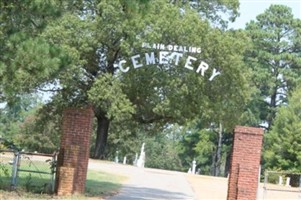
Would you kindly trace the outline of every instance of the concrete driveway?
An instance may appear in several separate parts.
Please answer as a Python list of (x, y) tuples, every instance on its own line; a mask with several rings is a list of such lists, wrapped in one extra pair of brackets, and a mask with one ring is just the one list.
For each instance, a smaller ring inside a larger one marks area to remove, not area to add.
[(104, 162), (98, 163), (101, 161), (89, 161), (89, 169), (105, 171), (110, 173), (119, 174), (130, 178), (124, 183), (120, 193), (112, 197), (108, 197), (107, 200), (169, 200), (167, 199), (176, 200), (192, 200), (196, 199), (195, 194), (191, 186), (185, 177), (186, 173), (177, 172), (162, 170), (146, 168), (140, 168), (128, 165), (117, 164), (110, 162)]
[[(110, 162), (95, 160), (90, 160), (89, 165), (89, 169), (98, 170), (121, 175), (130, 178), (124, 183), (120, 193), (115, 196), (106, 198), (106, 200), (183, 200), (226, 200), (227, 196), (227, 192), (228, 182), (227, 178), (217, 177), (198, 175), (194, 175), (185, 173), (154, 169), (146, 168), (139, 168), (129, 165), (118, 164)], [(276, 199), (283, 200), (301, 200), (301, 194), (300, 189), (274, 185), (269, 185), (267, 191), (263, 191), (263, 184), (261, 183), (258, 191), (257, 200), (272, 200)]]

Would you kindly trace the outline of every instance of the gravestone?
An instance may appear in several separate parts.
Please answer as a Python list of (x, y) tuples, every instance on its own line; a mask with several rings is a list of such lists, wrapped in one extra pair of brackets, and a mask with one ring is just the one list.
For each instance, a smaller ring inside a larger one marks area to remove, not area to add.
[(145, 160), (145, 154), (144, 149), (145, 143), (143, 143), (141, 149), (140, 155), (138, 160), (137, 163), (137, 167), (144, 168)]
[(290, 177), (286, 177), (286, 185), (284, 186), (289, 187), (290, 187)]
[(196, 163), (195, 158), (192, 163), (192, 173), (195, 174), (196, 172)]
[(118, 154), (120, 152), (116, 151), (115, 160), (114, 162), (117, 163), (119, 163), (119, 159)]
[(279, 177), (278, 185), (283, 185), (283, 178), (284, 177), (280, 176)]
[(135, 156), (135, 160), (134, 158), (133, 165), (136, 166), (137, 166), (138, 158), (138, 154), (136, 152)]

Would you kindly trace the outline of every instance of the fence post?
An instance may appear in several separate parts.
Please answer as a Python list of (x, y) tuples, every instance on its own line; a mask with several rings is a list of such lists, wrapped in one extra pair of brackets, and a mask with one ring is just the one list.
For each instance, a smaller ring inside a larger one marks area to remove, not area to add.
[(55, 179), (57, 167), (57, 152), (54, 152), (54, 153), (52, 157), (52, 161), (51, 172), (51, 192), (54, 193), (55, 189), (55, 185), (56, 181)]
[(16, 188), (17, 182), (18, 170), (20, 159), (20, 155), (19, 151), (15, 151), (17, 152), (14, 152), (14, 158), (12, 172), (11, 188), (13, 190), (17, 189)]
[(298, 200), (301, 200), (301, 175), (299, 175), (299, 191)]
[(264, 180), (263, 195), (263, 200), (266, 198), (267, 194), (267, 185), (269, 172), (267, 171), (266, 170)]

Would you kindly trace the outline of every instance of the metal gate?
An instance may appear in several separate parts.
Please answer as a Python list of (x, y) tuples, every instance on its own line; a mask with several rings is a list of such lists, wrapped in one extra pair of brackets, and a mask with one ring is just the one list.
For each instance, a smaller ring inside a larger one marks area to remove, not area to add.
[[(57, 157), (57, 153), (49, 154), (33, 153), (18, 151), (3, 151), (2, 149), (0, 157), (0, 186), (4, 188), (4, 189), (10, 187), (10, 189), (24, 188), (27, 192), (42, 193), (53, 193), (55, 186), (55, 178)], [(9, 178), (11, 180), (8, 182)]]

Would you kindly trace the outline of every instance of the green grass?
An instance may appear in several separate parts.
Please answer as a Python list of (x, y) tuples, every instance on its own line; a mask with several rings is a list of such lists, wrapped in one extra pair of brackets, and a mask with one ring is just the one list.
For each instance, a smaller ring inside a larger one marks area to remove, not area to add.
[(89, 171), (88, 173), (86, 185), (86, 195), (89, 196), (109, 196), (117, 193), (120, 189), (122, 185), (122, 181), (123, 182), (126, 180), (126, 176), (119, 176), (111, 174), (105, 172), (93, 171)]
[(101, 197), (110, 196), (117, 193), (120, 189), (122, 185), (122, 182), (126, 180), (126, 177), (107, 173), (105, 172), (88, 170), (86, 185), (86, 190), (85, 195), (74, 196), (66, 198), (54, 196), (45, 193), (44, 186), (42, 183), (49, 183), (50, 179), (50, 175), (42, 175), (33, 173), (21, 172), (19, 174), (18, 185), (16, 191), (8, 191), (9, 186), (10, 182), (10, 177), (0, 177), (2, 181), (0, 193), (0, 200), (5, 198), (5, 200), (16, 199), (23, 200), (28, 199), (53, 199), (80, 200), (89, 199), (89, 197)]

